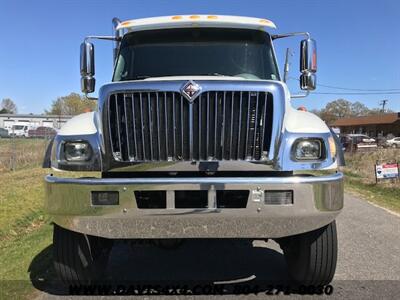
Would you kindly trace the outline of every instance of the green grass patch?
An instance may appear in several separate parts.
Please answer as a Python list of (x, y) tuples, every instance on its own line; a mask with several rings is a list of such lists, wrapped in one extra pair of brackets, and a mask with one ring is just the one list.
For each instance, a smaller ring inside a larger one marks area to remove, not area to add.
[(0, 288), (0, 299), (31, 299), (35, 290), (34, 286), (38, 287), (55, 278), (52, 262), (51, 250), (52, 238), (52, 227), (50, 218), (43, 210), (44, 196), (44, 176), (51, 172), (56, 176), (69, 177), (99, 176), (99, 173), (87, 172), (55, 172), (37, 167), (35, 168), (27, 168), (13, 172), (0, 172)]
[(22, 170), (27, 168), (31, 168), (40, 167), (43, 161), (43, 158), (48, 145), (49, 141), (44, 139), (37, 139), (15, 138), (13, 139), (10, 138), (6, 139), (0, 139), (0, 172), (7, 172), (12, 169), (17, 170)]
[(34, 285), (42, 285), (54, 279), (55, 275), (52, 263), (51, 247), (52, 241), (52, 225), (47, 223), (31, 231), (27, 234), (20, 235), (13, 240), (3, 241), (0, 250), (0, 299), (31, 299), (35, 291)]
[(352, 177), (351, 175), (345, 177), (345, 192), (352, 192), (362, 196), (365, 199), (376, 204), (398, 213), (400, 213), (400, 191), (398, 188), (394, 188), (390, 186), (380, 185), (375, 184), (371, 183), (366, 183), (361, 180), (357, 177)]

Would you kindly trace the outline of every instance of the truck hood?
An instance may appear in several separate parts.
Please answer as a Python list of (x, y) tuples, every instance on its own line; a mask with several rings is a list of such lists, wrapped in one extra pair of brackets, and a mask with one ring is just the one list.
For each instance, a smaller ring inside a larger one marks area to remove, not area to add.
[(188, 76), (187, 75), (183, 76), (171, 76), (153, 77), (139, 80), (125, 81), (123, 82), (132, 82), (153, 81), (170, 81), (183, 80), (181, 81), (190, 80), (207, 80), (211, 81), (216, 80), (230, 80), (241, 81), (245, 80), (258, 81), (265, 81), (267, 80), (259, 79), (248, 79), (243, 77), (235, 76), (228, 76), (222, 75), (220, 76), (216, 75), (210, 76), (192, 75)]

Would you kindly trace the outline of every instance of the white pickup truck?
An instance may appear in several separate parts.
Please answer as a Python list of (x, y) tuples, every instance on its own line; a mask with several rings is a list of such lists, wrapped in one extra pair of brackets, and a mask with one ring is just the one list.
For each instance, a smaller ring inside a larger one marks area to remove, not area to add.
[(59, 276), (67, 284), (90, 284), (103, 276), (105, 264), (114, 240), (119, 239), (129, 240), (150, 239), (161, 245), (193, 238), (217, 238), (275, 239), (282, 247), (292, 279), (302, 284), (325, 285), (331, 281), (336, 270), (337, 244), (335, 219), (343, 207), (343, 176), (336, 168), (342, 163), (340, 156), (341, 149), (336, 137), (321, 119), (312, 113), (293, 109), (291, 99), (302, 95), (292, 95), (280, 74), (273, 46), (279, 39), (294, 36), (304, 36), (300, 49), (300, 87), (306, 94), (316, 86), (316, 44), (308, 33), (273, 34), (276, 25), (270, 20), (246, 17), (207, 15), (184, 15), (139, 19), (122, 22), (114, 18), (115, 36), (87, 36), (81, 46), (81, 90), (87, 94), (95, 90), (94, 47), (90, 39), (114, 40), (115, 69), (110, 82), (99, 88), (98, 111), (74, 117), (57, 133), (46, 160), (51, 167), (58, 170), (97, 172), (97, 177), (65, 178), (47, 175), (45, 207), (54, 220), (54, 262)]

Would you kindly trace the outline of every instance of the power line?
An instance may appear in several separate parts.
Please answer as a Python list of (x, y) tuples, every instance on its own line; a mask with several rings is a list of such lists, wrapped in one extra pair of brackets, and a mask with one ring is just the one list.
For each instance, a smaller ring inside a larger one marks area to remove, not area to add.
[[(352, 88), (342, 87), (330, 85), (322, 84), (318, 83), (318, 86), (320, 86), (333, 89), (337, 89), (353, 91), (370, 92), (400, 92), (400, 89), (366, 89)], [(299, 79), (298, 78), (290, 77), (288, 78), (290, 79), (299, 81)]]
[(400, 91), (398, 92), (342, 92), (344, 93), (336, 92), (312, 92), (312, 94), (317, 94), (336, 95), (390, 95), (400, 95)]

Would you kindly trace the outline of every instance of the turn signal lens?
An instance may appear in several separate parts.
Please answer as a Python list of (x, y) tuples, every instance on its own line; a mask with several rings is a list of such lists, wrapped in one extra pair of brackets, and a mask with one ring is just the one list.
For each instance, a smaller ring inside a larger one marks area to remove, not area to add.
[(335, 138), (331, 136), (331, 137), (328, 138), (329, 147), (332, 159), (334, 157), (336, 157), (337, 150), (336, 148), (336, 144), (334, 139)]
[(76, 162), (80, 162), (89, 161), (92, 157), (92, 149), (90, 145), (86, 142), (66, 142), (64, 145), (64, 154), (65, 158), (67, 161)]

